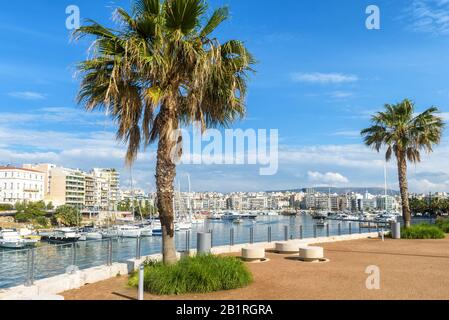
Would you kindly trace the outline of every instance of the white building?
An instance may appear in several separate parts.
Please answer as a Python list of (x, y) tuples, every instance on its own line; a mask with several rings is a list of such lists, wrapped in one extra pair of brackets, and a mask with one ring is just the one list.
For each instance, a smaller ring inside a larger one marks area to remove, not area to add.
[(118, 204), (120, 200), (120, 175), (117, 170), (112, 168), (108, 169), (100, 168), (94, 168), (90, 173), (98, 180), (98, 192), (102, 193), (101, 199), (102, 197), (101, 206), (106, 208), (108, 210), (116, 210)]
[(0, 203), (13, 205), (18, 202), (26, 201), (30, 201), (34, 202), (44, 200), (44, 184), (45, 174), (39, 171), (30, 169), (11, 167), (0, 167)]

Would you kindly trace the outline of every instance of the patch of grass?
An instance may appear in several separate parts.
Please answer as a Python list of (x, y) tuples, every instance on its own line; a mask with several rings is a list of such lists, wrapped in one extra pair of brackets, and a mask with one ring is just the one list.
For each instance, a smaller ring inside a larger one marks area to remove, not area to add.
[[(224, 257), (209, 255), (200, 255), (195, 257), (187, 257), (183, 259), (175, 265), (164, 265), (163, 263), (151, 262), (147, 262), (145, 268), (145, 279), (144, 281), (145, 291), (157, 295), (177, 295), (193, 293), (205, 293), (242, 288), (252, 283), (253, 279), (252, 275), (243, 262), (236, 258), (232, 257)], [(136, 287), (138, 286), (138, 272), (130, 276), (129, 285)]]
[(401, 233), (401, 237), (404, 239), (444, 239), (445, 237), (445, 233), (437, 226), (426, 224), (421, 224), (419, 225), (414, 225), (412, 226), (408, 229), (402, 229)]
[(443, 232), (448, 233), (449, 233), (449, 219), (447, 218), (439, 218), (438, 220), (437, 218), (436, 224)]

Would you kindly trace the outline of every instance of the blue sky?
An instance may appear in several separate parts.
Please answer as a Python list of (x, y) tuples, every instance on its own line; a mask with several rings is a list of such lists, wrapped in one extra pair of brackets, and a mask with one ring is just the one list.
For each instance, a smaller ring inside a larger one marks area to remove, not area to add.
[[(377, 0), (373, 1), (355, 0), (287, 0), (280, 3), (256, 0), (211, 0), (210, 7), (229, 5), (232, 17), (214, 34), (223, 41), (233, 38), (244, 40), (259, 62), (256, 67), (258, 73), (251, 77), (248, 100), (248, 117), (234, 128), (280, 129), (280, 161), (278, 174), (274, 176), (258, 176), (259, 166), (180, 166), (179, 175), (184, 189), (186, 172), (191, 173), (195, 191), (252, 191), (293, 188), (315, 185), (350, 186), (381, 186), (383, 182), (383, 157), (364, 147), (358, 132), (369, 124), (369, 115), (378, 110), (386, 103), (395, 103), (407, 97), (415, 101), (420, 112), (433, 104), (441, 108), (444, 118), (449, 119), (449, 0)], [(92, 167), (114, 166), (122, 170), (124, 186), (129, 183), (129, 170), (123, 166), (123, 147), (114, 141), (114, 127), (103, 114), (87, 114), (76, 104), (75, 99), (79, 83), (74, 74), (76, 63), (86, 58), (89, 43), (85, 41), (74, 43), (69, 41), (69, 31), (65, 28), (66, 6), (74, 4), (80, 8), (82, 19), (90, 18), (112, 26), (111, 15), (116, 6), (129, 8), (130, 1), (41, 0), (21, 2), (5, 2), (0, 13), (0, 141), (0, 162), (16, 164), (35, 162), (48, 162), (85, 169)], [(431, 157), (425, 157), (423, 163), (409, 168), (411, 191), (449, 191), (448, 144), (446, 134), (442, 143)], [(134, 168), (134, 175), (138, 185), (148, 191), (154, 190), (154, 155), (150, 150), (141, 155)], [(367, 30), (365, 8), (371, 4), (379, 6), (381, 13), (381, 30)], [(391, 164), (389, 168), (390, 187), (395, 187), (396, 168)]]

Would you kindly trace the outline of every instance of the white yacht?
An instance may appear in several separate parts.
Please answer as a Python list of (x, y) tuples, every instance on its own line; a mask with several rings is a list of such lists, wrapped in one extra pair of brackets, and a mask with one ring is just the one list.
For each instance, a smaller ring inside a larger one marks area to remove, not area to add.
[(142, 229), (137, 226), (129, 225), (123, 225), (117, 227), (118, 236), (120, 237), (127, 238), (136, 238), (141, 237), (142, 231)]
[(152, 223), (152, 236), (162, 236), (162, 226), (160, 221), (158, 220), (154, 220)]
[(175, 223), (175, 229), (178, 229), (175, 231), (184, 231), (191, 230), (192, 228), (192, 223), (186, 221), (183, 221)]
[(107, 229), (102, 231), (101, 232), (102, 238), (105, 239), (117, 238), (119, 236), (118, 234), (118, 230), (116, 229)]
[(148, 224), (143, 224), (139, 226), (141, 230), (141, 237), (151, 237), (152, 235), (152, 226)]
[(241, 217), (240, 213), (235, 212), (231, 211), (228, 212), (227, 212), (222, 216), (222, 220), (231, 221), (236, 220), (241, 218)]
[[(99, 240), (103, 239), (103, 237), (102, 233), (94, 228), (90, 227), (87, 227), (81, 230), (82, 239), (83, 238), (85, 238), (86, 241), (95, 240)], [(82, 240), (81, 237), (80, 240)]]
[(210, 220), (221, 220), (223, 215), (224, 214), (213, 212), (215, 213), (213, 213), (207, 218)]
[(80, 240), (82, 238), (81, 234), (77, 232), (77, 230), (70, 228), (61, 228), (55, 230), (47, 236), (43, 237), (46, 239), (50, 242), (63, 243), (67, 243), (76, 242)]
[(258, 215), (254, 213), (248, 212), (246, 213), (241, 214), (241, 218), (244, 219), (257, 219)]
[(390, 213), (385, 212), (385, 213), (379, 215), (376, 220), (382, 222), (386, 222), (390, 223), (393, 222), (397, 222), (398, 215)]
[(32, 247), (36, 245), (38, 241), (36, 240), (28, 239), (24, 239), (20, 236), (19, 232), (12, 230), (2, 230), (0, 233), (0, 247), (10, 249), (21, 249), (27, 247)]

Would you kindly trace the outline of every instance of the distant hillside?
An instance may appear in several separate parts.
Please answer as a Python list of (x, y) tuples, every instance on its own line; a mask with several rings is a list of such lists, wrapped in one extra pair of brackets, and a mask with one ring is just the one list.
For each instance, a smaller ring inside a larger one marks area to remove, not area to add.
[[(330, 191), (333, 194), (345, 194), (354, 192), (355, 193), (364, 194), (367, 192), (373, 195), (384, 195), (385, 193), (385, 189), (383, 188), (369, 187), (354, 187), (340, 188), (332, 187), (331, 186)], [(329, 187), (314, 187), (316, 188), (312, 188), (317, 192), (323, 193), (327, 193), (329, 192)], [(399, 195), (399, 191), (390, 189), (387, 191), (389, 195)], [(305, 188), (301, 188), (303, 189), (285, 190), (283, 191), (292, 192), (298, 192), (305, 191)], [(273, 192), (277, 192), (275, 191), (270, 191)]]

